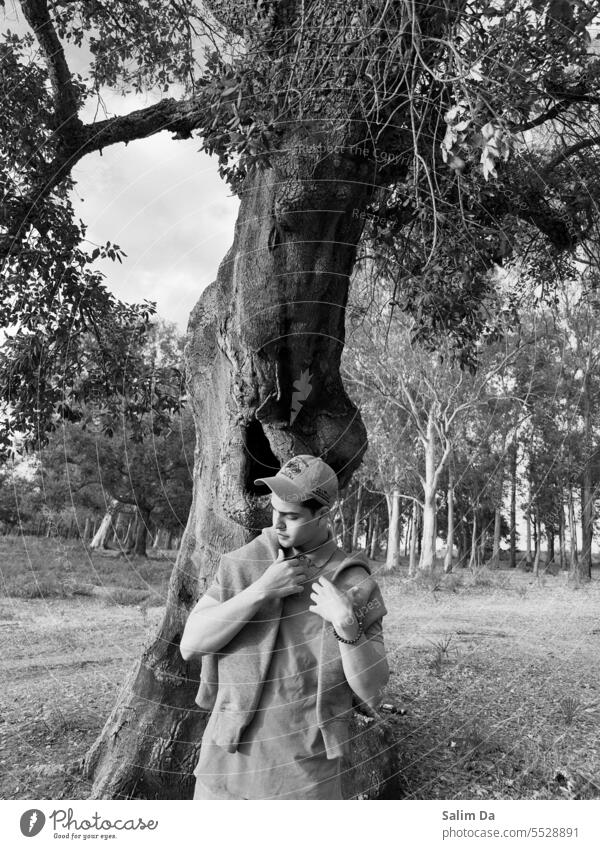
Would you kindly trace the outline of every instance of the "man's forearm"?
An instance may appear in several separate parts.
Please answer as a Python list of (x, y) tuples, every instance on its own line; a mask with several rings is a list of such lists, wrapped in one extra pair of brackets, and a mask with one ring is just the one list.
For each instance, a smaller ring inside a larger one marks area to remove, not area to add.
[(265, 599), (264, 591), (253, 584), (248, 587), (227, 601), (192, 611), (189, 616), (181, 639), (180, 648), (181, 655), (186, 661), (192, 658), (219, 651), (227, 645), (230, 641), (256, 614)]
[(381, 702), (384, 688), (389, 680), (389, 669), (383, 644), (379, 642), (375, 642), (362, 635), (359, 641), (352, 645), (340, 642), (339, 645), (345, 676), (353, 691), (359, 699), (372, 708), (377, 708)]

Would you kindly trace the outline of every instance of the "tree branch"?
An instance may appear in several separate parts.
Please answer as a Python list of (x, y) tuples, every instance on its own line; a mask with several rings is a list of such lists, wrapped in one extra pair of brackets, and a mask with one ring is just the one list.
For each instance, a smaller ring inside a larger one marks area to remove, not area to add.
[(550, 162), (544, 169), (544, 173), (548, 173), (557, 167), (565, 161), (572, 155), (584, 149), (600, 144), (600, 135), (582, 140), (572, 145), (553, 158)]

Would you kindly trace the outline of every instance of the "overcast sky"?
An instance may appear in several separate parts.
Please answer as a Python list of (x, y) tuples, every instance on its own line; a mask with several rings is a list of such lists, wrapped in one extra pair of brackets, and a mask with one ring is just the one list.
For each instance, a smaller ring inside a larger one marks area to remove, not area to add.
[[(88, 226), (87, 239), (96, 243), (115, 242), (128, 254), (123, 264), (104, 261), (101, 265), (111, 289), (119, 297), (127, 301), (156, 300), (159, 314), (185, 328), (188, 316), (203, 289), (215, 278), (219, 263), (232, 243), (235, 219), (239, 203), (218, 175), (216, 160), (198, 152), (199, 140), (173, 141), (169, 132), (126, 145), (120, 144), (106, 149), (102, 154), (89, 155), (73, 170), (77, 185), (73, 200), (77, 213)], [(119, 113), (145, 105), (128, 97), (119, 104)]]

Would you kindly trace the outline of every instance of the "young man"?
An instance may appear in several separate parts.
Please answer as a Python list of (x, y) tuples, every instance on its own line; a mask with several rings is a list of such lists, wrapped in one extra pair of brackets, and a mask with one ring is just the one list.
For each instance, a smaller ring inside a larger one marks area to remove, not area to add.
[(338, 495), (337, 477), (331, 467), (312, 455), (299, 455), (288, 461), (274, 477), (256, 480), (272, 489), (273, 524), (244, 547), (222, 556), (215, 580), (190, 614), (179, 647), (183, 658), (202, 657), (202, 673), (197, 705), (212, 712), (204, 732), (196, 775), (195, 799), (341, 799), (341, 760), (348, 750), (348, 730), (353, 698), (376, 709), (389, 675), (380, 622), (387, 611), (365, 554), (348, 555), (338, 548), (330, 528), (329, 512)]

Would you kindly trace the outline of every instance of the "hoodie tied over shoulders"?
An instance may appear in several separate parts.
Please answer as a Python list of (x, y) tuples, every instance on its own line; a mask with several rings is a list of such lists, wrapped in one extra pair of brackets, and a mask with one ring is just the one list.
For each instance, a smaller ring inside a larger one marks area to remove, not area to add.
[[(202, 656), (201, 677), (196, 703), (202, 710), (213, 711), (213, 741), (229, 752), (236, 752), (243, 732), (250, 723), (258, 706), (276, 640), (284, 599), (267, 599), (255, 615), (231, 640), (221, 651)], [(330, 623), (323, 620), (320, 650), (316, 707), (317, 722), (322, 734), (328, 759), (344, 756), (347, 752), (349, 720), (352, 712), (353, 692), (345, 677), (339, 646)], [(227, 601), (257, 580), (277, 557), (279, 547), (274, 528), (266, 527), (259, 536), (239, 549), (222, 555), (218, 570), (221, 602)], [(351, 586), (357, 586), (353, 601), (355, 613), (362, 617), (364, 630), (387, 613), (377, 582), (372, 578), (368, 558), (362, 552), (348, 556), (336, 569), (330, 579), (339, 589), (346, 590)], [(349, 581), (346, 571), (350, 566), (361, 566), (367, 573), (361, 582)]]

